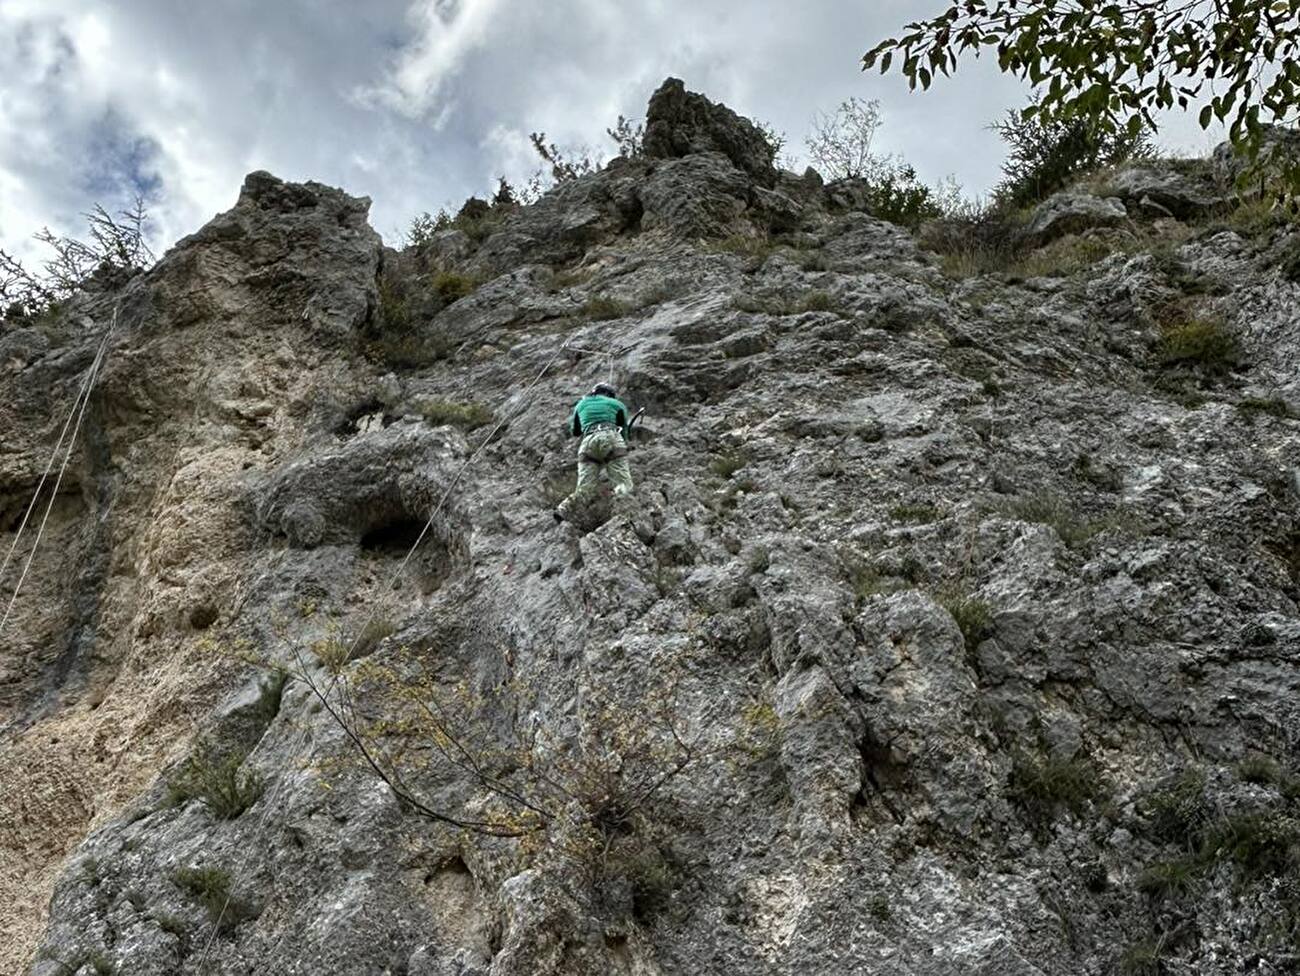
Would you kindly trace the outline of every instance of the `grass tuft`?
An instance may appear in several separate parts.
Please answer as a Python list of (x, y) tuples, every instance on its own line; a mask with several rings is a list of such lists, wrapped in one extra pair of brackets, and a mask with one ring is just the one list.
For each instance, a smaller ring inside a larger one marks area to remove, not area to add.
[(495, 414), (488, 408), (476, 402), (457, 402), (433, 398), (419, 401), (416, 405), (416, 409), (427, 423), (433, 426), (455, 426), (467, 431), (477, 429), (493, 422)]
[(594, 321), (599, 321), (619, 318), (628, 314), (629, 308), (625, 303), (605, 296), (594, 296), (589, 298), (582, 308), (581, 313), (585, 318)]
[(1238, 366), (1241, 358), (1240, 346), (1235, 337), (1228, 333), (1220, 321), (1210, 318), (1195, 318), (1162, 326), (1156, 351), (1159, 364), (1165, 368), (1191, 367), (1211, 376), (1224, 375)]
[(1263, 415), (1285, 418), (1290, 418), (1292, 414), (1289, 406), (1286, 401), (1280, 398), (1273, 397), (1269, 398), (1244, 398), (1235, 404), (1237, 410), (1250, 419)]
[(717, 241), (711, 242), (706, 248), (714, 252), (729, 253), (757, 259), (765, 259), (775, 250), (776, 244), (767, 237), (759, 237), (739, 235), (732, 235)]
[(710, 472), (724, 480), (730, 478), (733, 474), (742, 469), (749, 463), (749, 459), (745, 452), (738, 450), (725, 452), (714, 458), (709, 465)]
[(178, 868), (172, 875), (173, 883), (201, 905), (207, 913), (210, 923), (223, 933), (230, 933), (242, 922), (255, 917), (257, 913), (254, 907), (233, 895), (231, 888), (231, 878), (228, 872), (217, 867), (195, 868)]
[(981, 642), (989, 636), (992, 631), (992, 610), (986, 602), (965, 593), (957, 592), (950, 592), (939, 595), (938, 603), (951, 615), (961, 632), (966, 650), (972, 654)]
[(439, 271), (432, 278), (432, 288), (445, 303), (449, 304), (474, 292), (482, 282), (476, 277), (462, 274), (452, 271)]
[(1157, 861), (1147, 866), (1138, 876), (1136, 884), (1139, 891), (1158, 899), (1165, 899), (1182, 895), (1189, 891), (1197, 874), (1197, 865), (1192, 858), (1178, 858), (1164, 861)]
[(215, 817), (226, 820), (235, 819), (257, 802), (264, 790), (264, 783), (256, 771), (241, 772), (244, 754), (222, 755), (211, 740), (201, 739), (196, 744), (194, 752), (167, 783), (167, 801), (169, 806), (180, 806), (194, 799), (201, 800)]
[(1142, 528), (1133, 514), (1119, 507), (1100, 517), (1090, 518), (1082, 516), (1066, 498), (1051, 492), (1042, 491), (1010, 499), (998, 505), (995, 509), (1006, 517), (1049, 526), (1068, 547), (1077, 548), (1106, 531), (1137, 532)]
[(833, 312), (840, 312), (840, 306), (832, 296), (826, 291), (810, 291), (797, 301), (794, 306), (795, 312), (814, 312), (818, 311)]
[(889, 511), (889, 517), (895, 521), (913, 524), (928, 524), (936, 521), (943, 517), (943, 511), (936, 506), (926, 503), (901, 503), (891, 507)]
[(1083, 758), (1063, 759), (1050, 756), (1037, 758), (1021, 753), (1013, 759), (1009, 788), (1009, 794), (1029, 815), (1041, 834), (1060, 809), (1065, 808), (1077, 816), (1082, 815), (1090, 804), (1103, 795), (1103, 785), (1099, 772), (1091, 762)]
[(1151, 940), (1144, 940), (1128, 946), (1121, 956), (1119, 962), (1119, 971), (1125, 976), (1161, 976), (1163, 954), (1161, 941)]
[(384, 639), (396, 632), (396, 626), (390, 618), (382, 615), (377, 615), (368, 620), (353, 642), (354, 646), (352, 654), (353, 658), (362, 658), (370, 655)]

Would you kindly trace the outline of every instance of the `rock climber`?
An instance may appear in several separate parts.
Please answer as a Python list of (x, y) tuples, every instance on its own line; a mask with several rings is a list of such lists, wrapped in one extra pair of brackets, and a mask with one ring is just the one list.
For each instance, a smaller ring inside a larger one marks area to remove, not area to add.
[(630, 435), (630, 415), (624, 404), (618, 399), (616, 390), (608, 383), (598, 383), (590, 392), (575, 403), (568, 422), (570, 436), (579, 437), (577, 483), (574, 491), (558, 505), (553, 515), (559, 522), (570, 516), (578, 506), (585, 504), (596, 491), (601, 468), (608, 472), (615, 497), (629, 495), (633, 487), (629, 463), (627, 440)]

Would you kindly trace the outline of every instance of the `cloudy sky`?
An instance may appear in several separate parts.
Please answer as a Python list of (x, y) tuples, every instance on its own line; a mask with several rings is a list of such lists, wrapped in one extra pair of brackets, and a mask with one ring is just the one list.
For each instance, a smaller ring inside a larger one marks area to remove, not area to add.
[[(996, 179), (1002, 148), (986, 123), (1025, 101), (1025, 91), (987, 59), (971, 63), (927, 93), (909, 93), (903, 80), (859, 71), (860, 54), (909, 20), (942, 9), (942, 0), (256, 0), (0, 0), (0, 246), (34, 256), (30, 235), (44, 225), (68, 233), (91, 204), (120, 205), (138, 191), (148, 198), (156, 241), (167, 245), (233, 204), (244, 173), (260, 168), (294, 180), (316, 179), (373, 198), (372, 223), (390, 241), (415, 213), (458, 202), (491, 186), (499, 174), (520, 182), (537, 168), (527, 133), (540, 129), (560, 145), (586, 144), (608, 153), (604, 129), (620, 115), (640, 117), (650, 92), (668, 75), (786, 133), (798, 153), (812, 114), (851, 96), (880, 99), (884, 116), (878, 147), (904, 155), (928, 181), (953, 175), (969, 193), (985, 192)], [(1184, 117), (1165, 127), (1166, 143), (1201, 152), (1209, 141)]]

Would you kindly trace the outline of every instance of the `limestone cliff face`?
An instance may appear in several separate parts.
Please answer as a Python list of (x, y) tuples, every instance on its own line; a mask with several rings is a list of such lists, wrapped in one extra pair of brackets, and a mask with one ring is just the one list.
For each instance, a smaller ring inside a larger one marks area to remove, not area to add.
[[(671, 83), (652, 102), (645, 154), (557, 188), (532, 207), (470, 208), (453, 226), (401, 254), (385, 248), (365, 222), (366, 200), (253, 173), (235, 205), (119, 290), (83, 295), (57, 319), (0, 335), (0, 473), (7, 549), (104, 330), (117, 320), (61, 492), (0, 646), (0, 969), (34, 974), (469, 973), (1285, 973), (1297, 966), (1300, 884), (1300, 619), (1298, 286), (1288, 278), (1291, 230), (1232, 208), (1205, 166), (1131, 171), (1048, 202), (1024, 232), (1037, 250), (1015, 272), (956, 278), (908, 232), (863, 213), (859, 187), (776, 171), (748, 122)], [(555, 524), (550, 509), (570, 484), (573, 446), (561, 428), (572, 399), (611, 373), (624, 398), (649, 414), (632, 456), (637, 506), (597, 504), (583, 524)]]

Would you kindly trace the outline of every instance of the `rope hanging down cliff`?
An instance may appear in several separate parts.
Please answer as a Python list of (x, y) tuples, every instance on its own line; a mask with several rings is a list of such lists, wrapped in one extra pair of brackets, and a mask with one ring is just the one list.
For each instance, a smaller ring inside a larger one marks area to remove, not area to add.
[(36, 532), (36, 536), (0, 622), (0, 636), (2, 636), (39, 547), (74, 449), (94, 387), (101, 373), (110, 342), (118, 324), (119, 308), (115, 306), (110, 324), (101, 338), (91, 365), (85, 375), (54, 449), (26, 510), (10, 548), (0, 568), (0, 580), (6, 571), (25, 531), (53, 465), (61, 450), (75, 414), (75, 422), (47, 504)]

